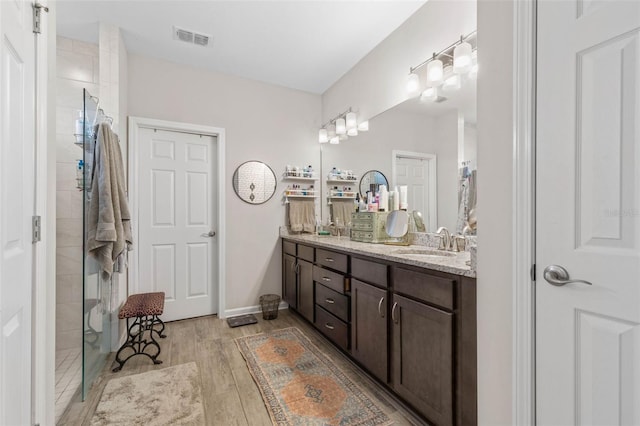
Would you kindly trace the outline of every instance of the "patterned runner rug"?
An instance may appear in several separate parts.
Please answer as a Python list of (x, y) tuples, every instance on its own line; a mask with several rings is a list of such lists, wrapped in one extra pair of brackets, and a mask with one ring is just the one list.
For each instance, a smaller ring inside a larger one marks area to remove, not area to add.
[(175, 366), (128, 376), (113, 378), (106, 385), (95, 413), (91, 421), (91, 426), (118, 425), (138, 425), (142, 426), (179, 425), (205, 425), (205, 420), (199, 371), (195, 362)]
[(247, 363), (249, 369), (260, 390), (274, 425), (317, 425), (368, 426), (389, 425), (393, 423), (385, 413), (325, 355), (297, 328), (292, 327), (267, 333), (237, 338), (236, 343)]

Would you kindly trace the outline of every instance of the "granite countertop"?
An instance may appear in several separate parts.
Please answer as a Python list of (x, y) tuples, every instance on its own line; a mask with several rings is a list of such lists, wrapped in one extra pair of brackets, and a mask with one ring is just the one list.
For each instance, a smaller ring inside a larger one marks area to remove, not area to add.
[(324, 248), (340, 250), (350, 253), (364, 255), (385, 260), (463, 276), (476, 278), (476, 271), (469, 266), (470, 252), (444, 252), (446, 256), (429, 256), (407, 253), (413, 250), (423, 251), (428, 250), (434, 251), (434, 249), (421, 245), (402, 246), (367, 243), (352, 241), (347, 237), (323, 236), (308, 234), (293, 234), (281, 233), (281, 237), (297, 242), (308, 243)]

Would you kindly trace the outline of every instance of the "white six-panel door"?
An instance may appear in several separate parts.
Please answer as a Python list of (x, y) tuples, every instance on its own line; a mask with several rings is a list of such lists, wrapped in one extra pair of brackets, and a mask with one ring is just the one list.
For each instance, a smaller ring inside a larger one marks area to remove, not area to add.
[(164, 291), (166, 296), (163, 320), (168, 321), (207, 315), (217, 313), (218, 300), (217, 274), (217, 240), (214, 234), (215, 230), (217, 205), (215, 174), (217, 141), (216, 137), (141, 128), (139, 132), (139, 182), (137, 192), (139, 196), (138, 227), (139, 243), (135, 249), (138, 250), (139, 274), (138, 288), (141, 292)]
[(409, 211), (417, 210), (422, 213), (424, 222), (428, 232), (435, 232), (437, 228), (437, 204), (436, 163), (436, 156), (432, 154), (427, 154), (400, 152), (395, 151), (393, 160), (394, 162), (394, 186), (407, 185), (408, 189)]
[(32, 7), (30, 2), (20, 0), (0, 1), (0, 195), (0, 425), (25, 425), (31, 423), (31, 334), (32, 256), (31, 219), (34, 209), (34, 83), (34, 35), (32, 31)]
[[(537, 421), (539, 425), (640, 425), (640, 1), (609, 1), (567, 0), (563, 1), (539, 1), (538, 7), (537, 167), (536, 332), (537, 336), (536, 385)], [(559, 286), (551, 285), (547, 279), (559, 278), (558, 274), (543, 275), (550, 264), (565, 267), (571, 279), (583, 279), (592, 284), (577, 282)]]

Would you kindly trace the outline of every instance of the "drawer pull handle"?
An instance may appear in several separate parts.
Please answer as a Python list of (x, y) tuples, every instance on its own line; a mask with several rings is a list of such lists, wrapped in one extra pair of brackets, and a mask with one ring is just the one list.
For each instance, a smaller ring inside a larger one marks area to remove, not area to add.
[(332, 281), (331, 280), (331, 278), (326, 277), (322, 277), (322, 280), (328, 282)]
[(384, 296), (383, 298), (382, 296), (378, 304), (378, 309), (379, 315), (383, 318), (384, 318), (384, 314), (381, 310), (381, 306), (384, 300)]
[(325, 327), (330, 330), (334, 330), (335, 328), (334, 326), (329, 323), (325, 323)]
[(396, 301), (393, 305), (392, 310), (392, 318), (393, 322), (397, 324), (398, 322), (398, 321), (395, 317), (395, 312), (398, 304)]
[(330, 304), (334, 304), (335, 302), (335, 300), (330, 298), (326, 298), (325, 301), (326, 303)]
[(334, 259), (332, 258), (325, 258), (325, 261), (330, 262), (334, 262)]

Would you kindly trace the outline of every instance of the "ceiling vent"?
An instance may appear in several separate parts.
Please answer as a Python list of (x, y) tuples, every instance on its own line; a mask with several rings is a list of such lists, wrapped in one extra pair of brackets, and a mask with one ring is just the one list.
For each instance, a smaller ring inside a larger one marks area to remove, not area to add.
[(197, 33), (196, 32), (173, 26), (173, 39), (196, 45), (203, 47), (207, 47), (212, 37), (209, 35)]

